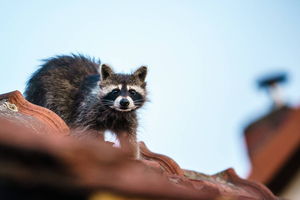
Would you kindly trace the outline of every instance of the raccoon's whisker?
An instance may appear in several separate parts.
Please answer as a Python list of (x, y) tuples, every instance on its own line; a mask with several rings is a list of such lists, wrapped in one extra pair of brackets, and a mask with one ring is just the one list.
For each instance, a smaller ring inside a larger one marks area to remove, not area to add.
[(140, 99), (142, 100), (134, 100), (134, 102), (141, 102), (145, 100)]
[(102, 100), (103, 103), (108, 102), (109, 103), (113, 103), (115, 101), (107, 100)]
[(102, 104), (105, 104), (110, 105), (115, 103), (112, 102), (102, 102)]
[(110, 104), (114, 102), (112, 102), (101, 102), (104, 104)]
[(114, 104), (108, 103), (102, 103), (102, 105), (109, 106), (113, 105)]
[(134, 101), (135, 104), (140, 104), (138, 103), (142, 104), (143, 102), (142, 101), (138, 102)]

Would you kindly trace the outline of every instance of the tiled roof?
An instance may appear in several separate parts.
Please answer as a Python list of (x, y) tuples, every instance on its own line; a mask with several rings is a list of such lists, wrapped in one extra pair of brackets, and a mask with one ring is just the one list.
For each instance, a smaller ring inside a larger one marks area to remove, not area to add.
[(87, 199), (91, 200), (114, 199), (203, 199), (207, 200), (268, 199), (278, 199), (266, 187), (261, 184), (242, 179), (237, 176), (233, 169), (229, 169), (211, 176), (196, 172), (182, 169), (175, 161), (164, 155), (151, 152), (144, 143), (140, 142), (142, 160), (132, 160), (122, 151), (105, 142), (85, 139), (81, 140), (69, 136), (70, 130), (60, 117), (51, 111), (29, 103), (23, 97), (20, 92), (16, 91), (0, 96), (0, 195), (6, 199)]

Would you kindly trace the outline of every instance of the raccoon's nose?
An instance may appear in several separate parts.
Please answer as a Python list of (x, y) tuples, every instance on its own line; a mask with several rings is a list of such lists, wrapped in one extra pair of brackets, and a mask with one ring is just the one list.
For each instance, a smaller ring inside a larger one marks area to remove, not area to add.
[(122, 100), (121, 98), (120, 105), (123, 107), (127, 107), (129, 104), (130, 103), (128, 99), (124, 98)]

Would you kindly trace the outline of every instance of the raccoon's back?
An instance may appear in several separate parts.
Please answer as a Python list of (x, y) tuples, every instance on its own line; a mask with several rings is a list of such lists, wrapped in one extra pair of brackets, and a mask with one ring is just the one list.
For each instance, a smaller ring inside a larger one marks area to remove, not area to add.
[(67, 56), (58, 56), (53, 58), (47, 59), (40, 69), (37, 70), (28, 81), (27, 86), (25, 92), (26, 99), (32, 103), (38, 105), (45, 107), (53, 111), (65, 120), (68, 124), (72, 119), (70, 119), (76, 103), (76, 99), (78, 98), (80, 90), (85, 79), (90, 75), (99, 74), (98, 69), (99, 69), (100, 61), (85, 57), (80, 55), (75, 55)]

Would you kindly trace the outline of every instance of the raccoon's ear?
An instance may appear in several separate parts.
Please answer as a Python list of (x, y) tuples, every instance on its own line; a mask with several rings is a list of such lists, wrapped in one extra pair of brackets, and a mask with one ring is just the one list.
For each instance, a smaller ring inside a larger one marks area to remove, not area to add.
[(101, 79), (104, 80), (106, 79), (114, 73), (112, 69), (112, 68), (107, 65), (103, 64), (101, 67), (101, 74), (100, 72), (101, 76)]
[(144, 82), (147, 74), (147, 67), (145, 66), (141, 66), (141, 67), (137, 69), (134, 73), (134, 76), (138, 78), (140, 81)]

